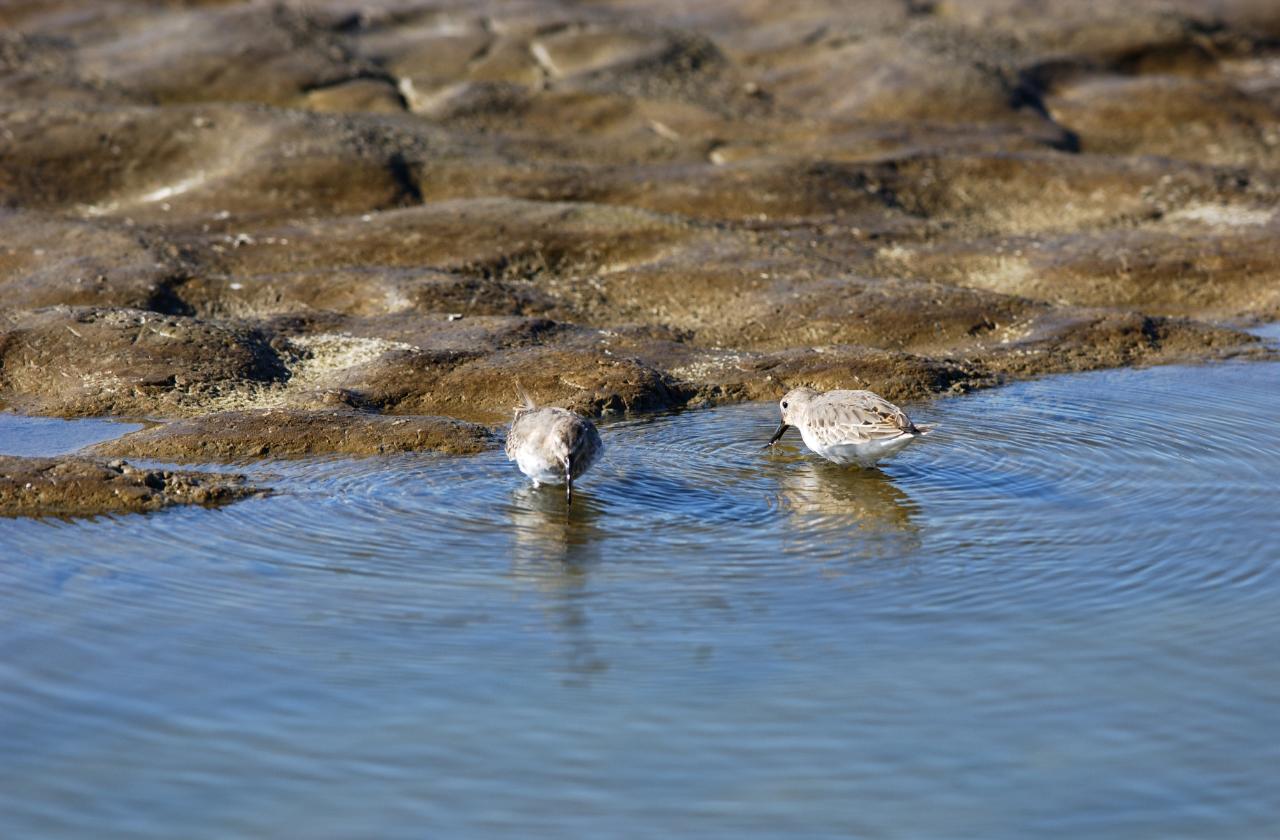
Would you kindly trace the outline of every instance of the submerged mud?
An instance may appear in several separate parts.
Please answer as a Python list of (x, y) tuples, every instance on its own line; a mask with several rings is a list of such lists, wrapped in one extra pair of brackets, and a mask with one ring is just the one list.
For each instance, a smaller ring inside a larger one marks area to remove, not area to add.
[(101, 4), (41, 0), (0, 8), (0, 405), (35, 414), (183, 419), (183, 425), (141, 433), (113, 451), (207, 460), (427, 447), (466, 452), (488, 444), (470, 427), (412, 418), (409, 434), (395, 417), (501, 423), (518, 379), (536, 398), (596, 415), (774, 397), (795, 386), (872, 388), (893, 399), (920, 398), (1046, 373), (1265, 352), (1239, 327), (1280, 317), (1280, 8), (1247, 0), (1056, 4), (1006, 1), (738, 3), (423, 0)]
[(0, 517), (30, 516), (84, 517), (108, 514), (148, 512), (176, 505), (220, 506), (263, 492), (246, 484), (243, 476), (183, 471), (143, 469), (119, 460), (108, 461), (83, 457), (35, 458), (0, 455)]

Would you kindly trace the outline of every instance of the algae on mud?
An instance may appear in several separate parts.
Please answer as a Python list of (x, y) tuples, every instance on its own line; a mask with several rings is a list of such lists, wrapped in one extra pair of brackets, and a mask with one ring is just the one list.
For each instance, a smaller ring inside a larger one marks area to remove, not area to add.
[[(1054, 372), (1266, 353), (1240, 326), (1280, 317), (1280, 213), (1280, 8), (1250, 0), (1046, 4), (1027, 1), (734, 3), (420, 0), (129, 4), (19, 1), (0, 8), (0, 405), (34, 414), (200, 420), (227, 411), (330, 411), (324, 422), (359, 437), (373, 412), (501, 423), (518, 377), (538, 400), (596, 414), (776, 397), (796, 385), (872, 388), (891, 399), (917, 398)], [(313, 435), (304, 451), (350, 451), (349, 434)], [(264, 444), (242, 424), (246, 437), (225, 450), (236, 457)]]

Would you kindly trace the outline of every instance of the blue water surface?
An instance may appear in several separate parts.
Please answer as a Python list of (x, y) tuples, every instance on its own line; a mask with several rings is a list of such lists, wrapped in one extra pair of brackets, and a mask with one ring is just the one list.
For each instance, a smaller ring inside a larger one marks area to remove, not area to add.
[[(423, 455), (250, 464), (246, 472), (276, 493), (228, 507), (80, 521), (0, 520), (0, 834), (7, 837), (700, 837), (1265, 838), (1280, 824), (1280, 492), (1280, 363), (1237, 363), (1061, 376), (913, 407), (913, 417), (942, 427), (878, 471), (834, 468), (792, 446), (764, 454), (777, 407), (753, 404), (617, 422), (602, 430), (608, 451), (566, 514), (561, 492), (531, 490), (498, 452), (464, 458)], [(73, 445), (32, 435), (0, 418), (0, 449), (32, 454)]]

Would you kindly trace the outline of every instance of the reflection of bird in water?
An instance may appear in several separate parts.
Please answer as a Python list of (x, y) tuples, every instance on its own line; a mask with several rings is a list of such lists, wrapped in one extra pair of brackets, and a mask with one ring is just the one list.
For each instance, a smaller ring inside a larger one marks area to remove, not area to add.
[(542, 484), (565, 485), (568, 506), (573, 502), (573, 482), (590, 468), (602, 451), (603, 445), (595, 426), (589, 421), (565, 409), (551, 407), (537, 408), (523, 388), (517, 388), (523, 404), (514, 410), (514, 417), (504, 448), (509, 461), (515, 461), (522, 472), (531, 479), (535, 488)]
[(588, 587), (590, 570), (598, 560), (598, 536), (594, 523), (600, 512), (588, 499), (567, 511), (557, 496), (539, 492), (531, 486), (522, 486), (513, 493), (510, 509), (515, 542), (510, 576), (537, 593), (550, 626), (562, 636), (565, 643), (569, 672), (582, 679), (607, 669), (607, 664), (596, 655), (595, 645), (589, 635), (588, 602), (591, 596)]
[(542, 564), (552, 560), (579, 563), (592, 561), (594, 543), (594, 522), (600, 512), (588, 494), (578, 505), (567, 510), (556, 494), (542, 493), (532, 486), (522, 485), (513, 491), (510, 515), (515, 542), (514, 554), (518, 562), (532, 562)]
[(804, 461), (781, 473), (779, 490), (782, 506), (807, 524), (835, 523), (829, 520), (838, 520), (865, 529), (889, 533), (896, 532), (912, 533), (917, 529), (911, 517), (916, 510), (916, 504), (882, 472), (874, 469), (852, 471), (821, 462)]
[(821, 393), (809, 388), (796, 388), (786, 394), (779, 403), (783, 420), (768, 445), (776, 443), (791, 426), (799, 430), (806, 447), (829, 461), (839, 464), (855, 464), (866, 467), (893, 455), (932, 430), (932, 426), (916, 426), (902, 410), (870, 391), (838, 390)]

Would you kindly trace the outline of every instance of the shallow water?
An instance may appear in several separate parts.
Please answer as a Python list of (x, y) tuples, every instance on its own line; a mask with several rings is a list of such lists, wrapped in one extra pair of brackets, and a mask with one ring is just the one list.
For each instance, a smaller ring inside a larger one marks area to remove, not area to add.
[(141, 424), (99, 419), (66, 420), (55, 418), (21, 416), (16, 414), (0, 412), (0, 454), (33, 457), (49, 456), (71, 453), (93, 444), (112, 439), (141, 428)]
[(616, 423), (603, 431), (608, 450), (566, 517), (560, 492), (528, 489), (497, 452), (469, 459), (422, 456), (261, 464), (250, 471), (280, 492), (219, 511), (191, 510), (79, 523), (0, 520), (0, 827), (5, 837), (477, 836), (1266, 837), (1280, 820), (1280, 553), (1274, 531), (1280, 508), (1280, 364), (1242, 363), (1065, 376), (942, 401), (912, 413), (943, 428), (876, 472), (832, 468), (793, 448), (762, 454), (777, 408), (762, 403)]

